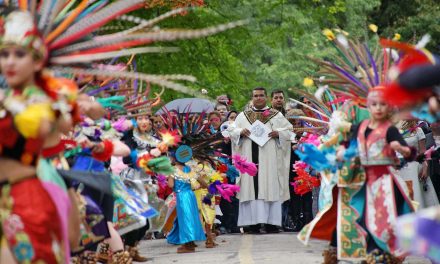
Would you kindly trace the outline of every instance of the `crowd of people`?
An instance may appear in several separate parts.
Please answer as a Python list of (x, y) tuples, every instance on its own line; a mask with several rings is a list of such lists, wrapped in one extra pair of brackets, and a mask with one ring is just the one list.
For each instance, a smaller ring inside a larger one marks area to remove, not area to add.
[[(297, 232), (298, 239), (306, 244), (313, 238), (329, 240), (329, 248), (323, 252), (324, 263), (336, 263), (340, 260), (360, 260), (369, 263), (401, 263), (409, 253), (420, 254), (440, 263), (437, 251), (440, 243), (434, 231), (439, 229), (438, 209), (440, 189), (438, 99), (431, 86), (438, 83), (438, 68), (434, 67), (431, 54), (420, 47), (384, 40), (376, 45), (384, 52), (371, 52), (367, 44), (327, 34), (342, 58), (315, 61), (325, 75), (316, 78), (317, 93), (312, 94), (300, 89), (294, 90), (299, 96), (290, 99), (287, 91), (257, 87), (251, 91), (249, 103), (242, 109), (233, 110), (233, 100), (227, 95), (218, 96), (211, 109), (193, 110), (194, 104), (174, 109), (162, 108), (161, 93), (150, 99), (150, 84), (186, 92), (188, 88), (175, 81), (191, 80), (190, 76), (176, 75), (157, 76), (135, 72), (134, 54), (152, 51), (139, 47), (155, 41), (204, 36), (240, 25), (234, 23), (183, 34), (150, 29), (159, 19), (150, 22), (123, 14), (145, 7), (142, 0), (105, 2), (86, 1), (78, 5), (42, 1), (39, 6), (23, 1), (1, 8), (0, 68), (6, 85), (0, 94), (0, 263), (118, 263), (145, 262), (150, 260), (139, 252), (139, 243), (148, 237), (165, 238), (168, 243), (177, 245), (177, 253), (194, 253), (202, 240), (206, 248), (215, 248), (217, 235), (232, 233), (260, 234), (264, 233)], [(134, 27), (115, 33), (99, 35), (100, 27), (116, 19), (137, 23)], [(390, 48), (400, 50), (400, 58), (393, 61)], [(128, 61), (119, 62), (115, 55), (131, 55)], [(160, 19), (176, 14), (172, 11)]]

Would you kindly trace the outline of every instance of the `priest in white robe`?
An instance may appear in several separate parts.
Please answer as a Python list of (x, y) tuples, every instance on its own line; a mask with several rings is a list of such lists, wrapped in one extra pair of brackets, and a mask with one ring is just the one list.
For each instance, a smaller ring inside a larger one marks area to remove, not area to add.
[[(237, 182), (240, 187), (240, 192), (238, 193), (239, 203), (239, 209), (238, 226), (251, 226), (252, 231), (258, 232), (258, 224), (266, 224), (266, 232), (269, 226), (272, 232), (277, 226), (281, 226), (282, 218), (282, 203), (289, 199), (289, 190), (288, 173), (284, 173), (289, 169), (283, 168), (289, 164), (290, 155), (286, 155), (290, 146), (290, 140), (292, 133), (292, 125), (281, 113), (274, 109), (267, 107), (267, 91), (263, 88), (254, 88), (252, 96), (252, 106), (238, 115), (233, 126), (229, 128), (232, 144), (232, 152), (247, 158), (247, 160), (258, 164), (258, 172), (256, 176), (250, 176), (247, 174), (241, 174)], [(269, 134), (270, 139), (261, 147), (249, 138), (251, 125), (257, 120), (261, 121), (271, 132)]]

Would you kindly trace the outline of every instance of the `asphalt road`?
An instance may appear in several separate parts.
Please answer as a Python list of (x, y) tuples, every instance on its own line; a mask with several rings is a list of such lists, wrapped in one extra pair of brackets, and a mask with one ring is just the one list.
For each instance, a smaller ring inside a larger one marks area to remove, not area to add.
[[(313, 241), (310, 246), (306, 247), (296, 239), (296, 234), (292, 233), (282, 233), (278, 234), (244, 235), (239, 234), (218, 236), (216, 241), (219, 245), (216, 248), (210, 249), (205, 248), (204, 243), (199, 242), (195, 253), (177, 254), (176, 251), (177, 246), (167, 244), (166, 240), (162, 239), (141, 241), (140, 248), (143, 255), (150, 257), (153, 260), (146, 263), (155, 263), (166, 264), (170, 263), (189, 264), (207, 263), (208, 264), (258, 264), (269, 263), (282, 264), (286, 263), (293, 264), (297, 263), (299, 264), (306, 263), (317, 264), (322, 263), (322, 258), (321, 253), (328, 243), (320, 241)], [(410, 257), (406, 259), (405, 263), (416, 264), (427, 264), (431, 261), (418, 257)]]

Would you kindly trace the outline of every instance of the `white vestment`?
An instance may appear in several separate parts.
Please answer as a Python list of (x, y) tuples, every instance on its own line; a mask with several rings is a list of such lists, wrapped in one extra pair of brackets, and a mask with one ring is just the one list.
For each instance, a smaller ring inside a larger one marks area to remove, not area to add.
[(292, 133), (292, 126), (286, 118), (279, 112), (272, 109), (266, 108), (265, 112), (257, 112), (252, 110), (248, 110), (239, 114), (236, 119), (234, 124), (228, 129), (231, 137), (233, 154), (239, 154), (244, 157), (249, 161), (252, 161), (252, 141), (248, 138), (240, 136), (241, 131), (246, 128), (249, 129), (253, 122), (258, 119), (266, 125), (271, 131), (279, 131), (279, 138), (275, 139), (270, 139), (263, 147), (258, 146), (258, 174), (257, 178), (258, 186), (257, 197), (254, 186), (255, 178), (246, 174), (241, 174), (236, 183), (240, 186), (240, 191), (237, 196), (240, 202), (239, 207), (239, 213), (238, 226), (255, 225), (253, 224), (264, 223), (281, 226), (281, 206), (282, 202), (290, 198), (289, 191), (289, 182), (288, 178), (289, 174), (290, 150), (290, 141)]

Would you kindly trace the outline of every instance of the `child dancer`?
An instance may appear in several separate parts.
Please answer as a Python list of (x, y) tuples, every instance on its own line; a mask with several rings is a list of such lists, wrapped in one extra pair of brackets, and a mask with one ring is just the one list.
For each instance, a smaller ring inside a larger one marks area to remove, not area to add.
[[(391, 109), (383, 97), (383, 87), (378, 86), (370, 90), (367, 100), (367, 105), (371, 115), (370, 119), (364, 121), (357, 126), (352, 127), (353, 137), (357, 138), (361, 166), (365, 171), (366, 179), (362, 189), (352, 198), (352, 203), (361, 216), (357, 220), (367, 233), (366, 239), (367, 245), (367, 263), (401, 263), (402, 252), (398, 247), (396, 242), (395, 227), (397, 217), (414, 211), (406, 186), (394, 173), (392, 166), (397, 162), (395, 152), (399, 152), (406, 159), (411, 159), (416, 153), (407, 144), (398, 131), (389, 120)], [(342, 156), (344, 149), (342, 146), (338, 153), (338, 159)]]
[(173, 228), (167, 237), (167, 241), (172, 244), (182, 245), (177, 248), (177, 253), (188, 253), (195, 252), (195, 241), (205, 241), (205, 236), (199, 216), (198, 211), (197, 201), (191, 187), (191, 182), (196, 180), (196, 176), (194, 172), (183, 172), (187, 171), (187, 167), (181, 164), (177, 163), (175, 167), (176, 169), (174, 175), (168, 177), (168, 184), (170, 188), (173, 188), (176, 196), (176, 206), (177, 218), (175, 221)]

